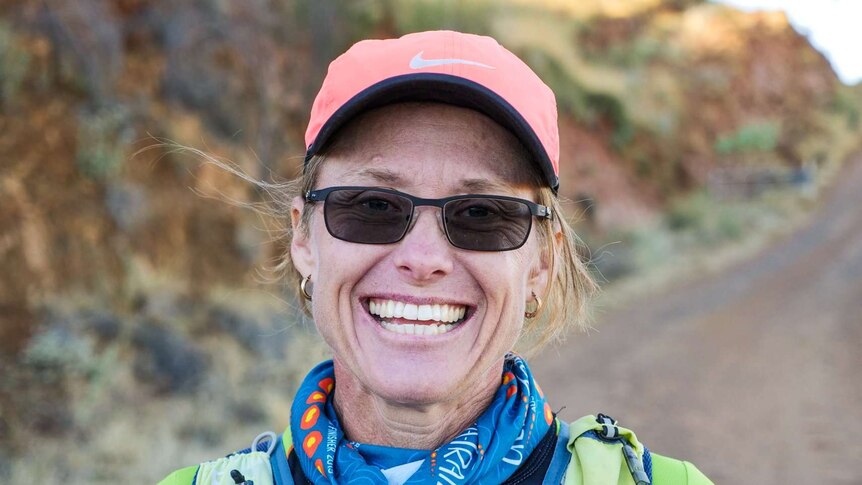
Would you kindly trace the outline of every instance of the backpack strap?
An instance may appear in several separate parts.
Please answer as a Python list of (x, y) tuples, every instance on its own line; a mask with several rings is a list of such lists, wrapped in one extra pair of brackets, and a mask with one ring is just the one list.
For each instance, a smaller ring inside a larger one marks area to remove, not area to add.
[(291, 456), (295, 454), (289, 426), (278, 441), (278, 443), (271, 457), (271, 461), (272, 469), (276, 475), (276, 483), (279, 485), (286, 485), (303, 484), (307, 481), (296, 476), (296, 469), (299, 463), (293, 464), (296, 466), (291, 466)]
[(598, 417), (586, 416), (571, 423), (567, 448), (572, 455), (562, 483), (566, 485), (612, 484), (625, 485), (638, 484), (673, 485), (713, 485), (711, 481), (689, 462), (677, 460), (652, 453), (641, 444), (631, 430), (619, 426), (616, 420), (600, 413)]
[(644, 465), (645, 456), (650, 456), (631, 430), (618, 426), (616, 420), (600, 413), (598, 417), (590, 415), (580, 418), (569, 426), (569, 439), (566, 447), (571, 454), (571, 460), (568, 465), (564, 482), (568, 485), (587, 485), (597, 483), (607, 484), (650, 485), (651, 480)]
[(159, 485), (274, 485), (274, 479), (270, 459), (278, 441), (274, 432), (265, 432), (257, 436), (253, 441), (251, 447), (237, 452), (220, 459), (205, 462), (197, 466), (188, 467), (175, 471), (159, 483)]
[(643, 459), (645, 451), (638, 455), (627, 439), (623, 438), (617, 425), (617, 421), (606, 415), (600, 413), (596, 419), (601, 424), (601, 428), (597, 433), (607, 440), (620, 442), (622, 446), (622, 451), (628, 467), (633, 479), (637, 485), (650, 485), (651, 481), (645, 470)]

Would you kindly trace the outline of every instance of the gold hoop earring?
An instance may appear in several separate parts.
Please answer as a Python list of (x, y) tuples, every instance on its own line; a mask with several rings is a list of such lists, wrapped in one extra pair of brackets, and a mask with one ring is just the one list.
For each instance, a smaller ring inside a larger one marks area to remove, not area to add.
[(535, 294), (535, 292), (531, 292), (532, 297), (536, 303), (535, 308), (531, 311), (525, 311), (524, 316), (528, 319), (535, 318), (540, 311), (542, 307), (543, 303), (540, 297)]
[(313, 295), (309, 294), (307, 285), (311, 280), (311, 275), (307, 275), (309, 276), (303, 277), (300, 283), (300, 290), (301, 294), (306, 300), (311, 301)]

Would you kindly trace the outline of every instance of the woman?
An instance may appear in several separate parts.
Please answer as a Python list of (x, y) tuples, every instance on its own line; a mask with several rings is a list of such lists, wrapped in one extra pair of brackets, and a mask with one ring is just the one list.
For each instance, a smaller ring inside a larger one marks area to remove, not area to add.
[(524, 360), (511, 352), (518, 340), (541, 344), (563, 332), (568, 322), (583, 322), (584, 305), (595, 286), (574, 251), (575, 237), (558, 210), (558, 134), (554, 93), (522, 62), (490, 38), (451, 32), (424, 32), (392, 40), (360, 42), (332, 63), (314, 104), (307, 133), (306, 169), (296, 192), (289, 197), (293, 232), (288, 261), (319, 331), (333, 353), (333, 360), (319, 365), (304, 380), (293, 403), (289, 428), (280, 439), (256, 439), (250, 450), (175, 472), (162, 483), (301, 483), (438, 484), (561, 483), (710, 483), (692, 465), (651, 454), (630, 433), (605, 416), (588, 416), (568, 425), (557, 420)]

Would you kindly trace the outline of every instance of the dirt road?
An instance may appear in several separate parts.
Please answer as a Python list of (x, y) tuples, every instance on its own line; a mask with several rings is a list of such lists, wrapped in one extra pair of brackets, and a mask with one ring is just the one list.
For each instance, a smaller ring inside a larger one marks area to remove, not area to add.
[(692, 461), (717, 484), (862, 484), (862, 154), (845, 164), (840, 180), (825, 195), (809, 225), (751, 259), (728, 269), (723, 275), (685, 284), (605, 314), (596, 323), (597, 332), (572, 337), (558, 352), (552, 350), (534, 361), (535, 372), (556, 406), (568, 406), (560, 415), (567, 419), (603, 411), (635, 430), (640, 438), (652, 451)]

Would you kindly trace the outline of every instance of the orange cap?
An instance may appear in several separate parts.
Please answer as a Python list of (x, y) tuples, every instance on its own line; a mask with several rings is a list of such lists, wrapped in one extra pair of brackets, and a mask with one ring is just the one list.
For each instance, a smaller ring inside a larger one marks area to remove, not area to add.
[(491, 37), (448, 31), (430, 31), (410, 34), (397, 39), (360, 41), (333, 61), (314, 102), (305, 138), (307, 149), (306, 162), (323, 148), (338, 129), (361, 112), (388, 104), (409, 101), (433, 101), (465, 107), (482, 112), (515, 134), (531, 154), (551, 188), (556, 191), (559, 184), (559, 138), (556, 103), (553, 93), (526, 64)]

